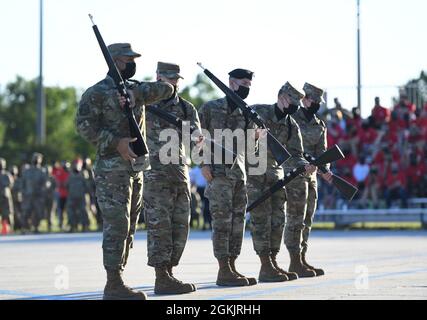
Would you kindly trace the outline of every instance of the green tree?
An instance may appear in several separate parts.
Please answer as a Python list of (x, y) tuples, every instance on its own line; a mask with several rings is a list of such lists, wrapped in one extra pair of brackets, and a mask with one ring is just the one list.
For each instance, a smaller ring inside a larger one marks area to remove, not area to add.
[(216, 99), (220, 97), (219, 92), (212, 84), (206, 76), (202, 74), (198, 74), (193, 84), (183, 88), (180, 93), (183, 98), (189, 101), (198, 109), (200, 106), (208, 101)]
[(0, 154), (6, 158), (11, 164), (19, 164), (28, 161), (34, 151), (42, 152), (45, 156), (45, 161), (49, 162), (63, 159), (72, 160), (78, 155), (86, 155), (93, 156), (95, 150), (79, 137), (75, 130), (74, 120), (77, 104), (76, 88), (69, 88), (49, 87), (45, 88), (46, 104), (46, 144), (42, 146), (36, 145), (36, 99), (37, 81), (25, 81), (22, 77), (18, 77), (15, 81), (7, 85), (5, 91), (0, 96)]

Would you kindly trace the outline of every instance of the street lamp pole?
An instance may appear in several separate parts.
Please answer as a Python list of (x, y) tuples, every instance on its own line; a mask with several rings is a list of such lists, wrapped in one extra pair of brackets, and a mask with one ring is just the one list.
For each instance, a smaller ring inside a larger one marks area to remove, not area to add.
[(361, 109), (361, 64), (360, 43), (360, 0), (357, 0), (357, 83), (358, 81), (357, 88), (357, 105), (360, 111)]
[(40, 31), (39, 64), (38, 92), (37, 97), (37, 121), (36, 126), (37, 140), (37, 144), (41, 145), (45, 144), (46, 137), (45, 126), (45, 99), (43, 85), (43, 0), (39, 0), (40, 6)]

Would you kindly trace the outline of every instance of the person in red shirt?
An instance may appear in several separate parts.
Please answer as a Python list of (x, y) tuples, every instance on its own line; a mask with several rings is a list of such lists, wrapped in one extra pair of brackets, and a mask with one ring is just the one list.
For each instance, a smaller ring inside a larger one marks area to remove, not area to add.
[[(356, 163), (357, 163), (357, 159), (351, 151), (350, 146), (347, 145), (342, 148), (342, 151), (345, 157), (345, 158), (338, 160), (335, 164), (339, 172), (344, 172), (345, 167), (346, 168), (353, 168)], [(352, 174), (350, 169), (350, 176), (353, 178)]]
[(406, 208), (408, 207), (407, 202), (407, 194), (406, 190), (407, 182), (405, 172), (404, 170), (399, 170), (399, 166), (395, 163), (393, 163), (389, 172), (385, 178), (385, 196), (387, 208), (391, 208), (391, 203), (393, 200), (400, 199), (401, 201), (401, 207)]
[(376, 129), (377, 127), (379, 130), (384, 123), (388, 123), (390, 121), (391, 111), (387, 108), (381, 106), (379, 97), (375, 97), (375, 104), (372, 110), (371, 115), (374, 121)]
[(403, 132), (405, 131), (406, 127), (406, 123), (403, 116), (401, 118), (396, 110), (391, 113), (391, 119), (389, 123), (389, 134), (392, 135), (396, 135), (396, 137), (403, 136)]
[(346, 119), (346, 127), (350, 126), (354, 126), (357, 130), (361, 127), (362, 123), (362, 119), (360, 113), (360, 108), (356, 107), (355, 107), (353, 108), (352, 109), (352, 118), (350, 118)]
[(368, 176), (366, 182), (365, 180), (366, 185), (363, 191), (363, 196), (362, 194), (361, 202), (362, 206), (366, 208), (369, 200), (371, 201), (374, 209), (379, 209), (379, 196), (381, 192), (383, 186), (383, 182), (381, 176), (379, 175), (379, 171), (377, 167), (373, 166), (370, 170), (370, 174)]
[(422, 110), (416, 111), (416, 119), (412, 122), (418, 127), (420, 131), (421, 139), (427, 140), (427, 104)]
[(362, 123), (362, 127), (359, 129), (357, 134), (359, 143), (358, 150), (362, 152), (365, 152), (371, 149), (372, 146), (376, 140), (378, 136), (377, 129), (376, 131), (366, 119)]
[(410, 164), (406, 170), (406, 174), (408, 183), (408, 192), (411, 197), (423, 197), (425, 193), (425, 188), (427, 187), (425, 184), (425, 178), (427, 171), (427, 166), (425, 161), (419, 161), (416, 153), (412, 153), (410, 157)]
[(329, 146), (333, 146), (338, 143), (344, 135), (344, 131), (343, 130), (339, 124), (338, 121), (330, 121), (327, 132), (327, 145)]
[(398, 117), (398, 118), (403, 119), (405, 115), (409, 115), (414, 113), (416, 110), (416, 106), (408, 100), (408, 95), (407, 97), (406, 93), (401, 93), (400, 96), (399, 103), (394, 106), (393, 111), (397, 113)]

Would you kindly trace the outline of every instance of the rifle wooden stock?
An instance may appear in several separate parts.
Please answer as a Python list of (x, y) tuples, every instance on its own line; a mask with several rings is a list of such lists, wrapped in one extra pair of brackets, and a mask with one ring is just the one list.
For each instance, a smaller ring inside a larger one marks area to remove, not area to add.
[(134, 115), (133, 110), (130, 106), (131, 102), (130, 97), (125, 86), (125, 84), (117, 67), (102, 37), (97, 26), (93, 22), (92, 17), (89, 13), (90, 20), (91, 18), (94, 27), (92, 27), (102, 52), (108, 66), (110, 75), (113, 79), (115, 83), (116, 87), (122, 97), (123, 96), (126, 100), (124, 109), (129, 122), (130, 134), (132, 138), (137, 138), (137, 140), (131, 144), (132, 149), (137, 156), (142, 156), (148, 154), (148, 148), (140, 130), (139, 126)]
[[(359, 189), (357, 188), (342, 178), (332, 173), (332, 183), (334, 186), (341, 194), (346, 200), (351, 201)], [(315, 160), (315, 158), (307, 154), (303, 154), (307, 161), (309, 161), (312, 165)], [(326, 173), (328, 172), (324, 166), (320, 166), (319, 168), (322, 173)], [(334, 148), (338, 148), (339, 152), (341, 152), (342, 153), (338, 146), (336, 144)]]
[(278, 164), (281, 165), (290, 158), (290, 154), (287, 150), (270, 132), (259, 115), (249, 106), (232, 90), (228, 87), (207, 69), (203, 68), (204, 72), (218, 87), (224, 94), (228, 97), (240, 108), (244, 115), (252, 121), (259, 127), (267, 130), (267, 144), (275, 159)]

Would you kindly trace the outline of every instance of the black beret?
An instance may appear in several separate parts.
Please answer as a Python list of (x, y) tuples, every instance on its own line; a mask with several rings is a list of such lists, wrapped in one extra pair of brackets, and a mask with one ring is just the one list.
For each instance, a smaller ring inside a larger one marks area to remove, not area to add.
[(235, 69), (230, 72), (229, 71), (229, 76), (233, 78), (240, 79), (247, 79), (252, 80), (253, 72), (249, 70), (243, 69), (237, 68), (239, 69)]

